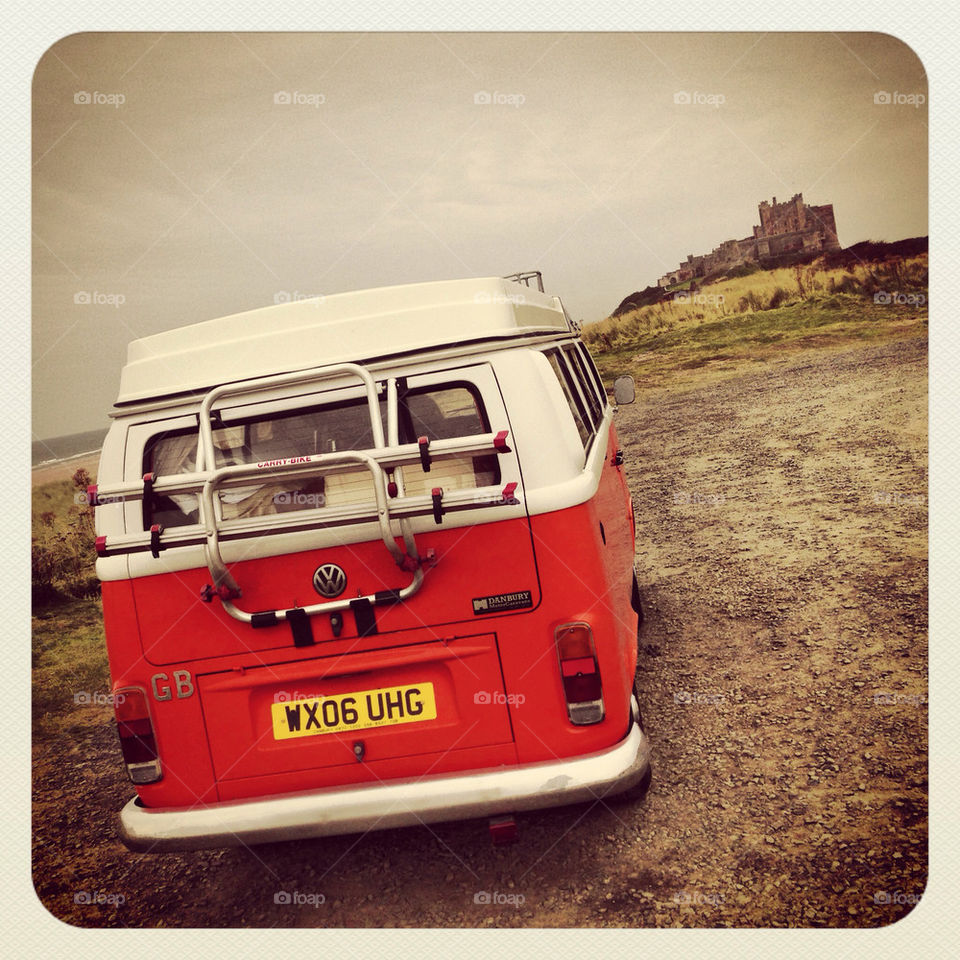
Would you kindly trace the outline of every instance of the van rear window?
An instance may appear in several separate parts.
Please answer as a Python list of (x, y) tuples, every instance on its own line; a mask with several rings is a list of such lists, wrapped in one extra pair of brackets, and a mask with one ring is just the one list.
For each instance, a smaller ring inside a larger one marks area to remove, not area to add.
[[(367, 401), (357, 400), (233, 422), (213, 431), (217, 467), (374, 447)], [(301, 477), (221, 490), (220, 495), (221, 512), (226, 520), (353, 503), (373, 498), (371, 473), (362, 468), (325, 476)], [(434, 440), (488, 433), (489, 427), (481, 399), (472, 386), (457, 384), (411, 390), (399, 400), (399, 441), (408, 444), (425, 435)], [(468, 456), (433, 463), (429, 476), (417, 465), (402, 468), (402, 478), (407, 495), (419, 495), (438, 485), (448, 489), (493, 485), (501, 479), (496, 455)], [(195, 471), (198, 436), (197, 430), (153, 435), (144, 451), (144, 470), (159, 476)], [(190, 494), (156, 497), (151, 510), (144, 510), (144, 529), (157, 522), (169, 527), (199, 523), (197, 496)], [(386, 402), (381, 400), (381, 415), (386, 433)]]

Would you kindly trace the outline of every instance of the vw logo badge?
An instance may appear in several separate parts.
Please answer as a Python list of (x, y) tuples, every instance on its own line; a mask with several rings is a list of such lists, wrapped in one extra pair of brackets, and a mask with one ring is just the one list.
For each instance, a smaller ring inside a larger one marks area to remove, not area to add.
[(338, 596), (345, 590), (347, 579), (344, 570), (338, 565), (334, 563), (326, 563), (317, 568), (313, 576), (313, 585), (318, 594), (326, 598), (333, 598)]

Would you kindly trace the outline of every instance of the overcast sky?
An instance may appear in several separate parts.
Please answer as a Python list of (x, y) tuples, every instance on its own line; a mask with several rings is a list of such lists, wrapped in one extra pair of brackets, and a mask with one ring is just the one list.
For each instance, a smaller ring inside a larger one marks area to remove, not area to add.
[(64, 38), (42, 57), (34, 81), (34, 158), (33, 438), (46, 438), (103, 426), (116, 394), (128, 341), (151, 333), (296, 297), (407, 282), (543, 270), (547, 291), (560, 295), (574, 318), (596, 321), (683, 258), (752, 232), (759, 200), (802, 193), (811, 204), (834, 203), (840, 243), (919, 236), (927, 233), (927, 110), (925, 70), (910, 49), (887, 35), (784, 34), (87, 34)]

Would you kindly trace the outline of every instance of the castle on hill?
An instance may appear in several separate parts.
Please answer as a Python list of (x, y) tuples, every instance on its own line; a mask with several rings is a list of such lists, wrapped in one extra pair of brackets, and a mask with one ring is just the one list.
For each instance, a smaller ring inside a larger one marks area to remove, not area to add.
[(760, 224), (754, 226), (752, 236), (739, 240), (733, 239), (725, 241), (708, 254), (687, 256), (677, 269), (667, 273), (658, 280), (659, 286), (666, 287), (692, 279), (718, 273), (742, 264), (792, 253), (817, 253), (840, 249), (832, 204), (813, 206), (804, 203), (802, 192), (779, 204), (774, 196), (772, 204), (764, 200), (759, 205)]

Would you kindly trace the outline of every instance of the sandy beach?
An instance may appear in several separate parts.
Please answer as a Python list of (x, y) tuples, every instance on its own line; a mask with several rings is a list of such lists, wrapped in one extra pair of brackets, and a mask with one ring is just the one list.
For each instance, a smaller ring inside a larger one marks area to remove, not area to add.
[(87, 470), (92, 482), (95, 482), (101, 453), (97, 451), (53, 463), (37, 465), (32, 468), (32, 488), (51, 482), (71, 479), (75, 472), (81, 467)]

